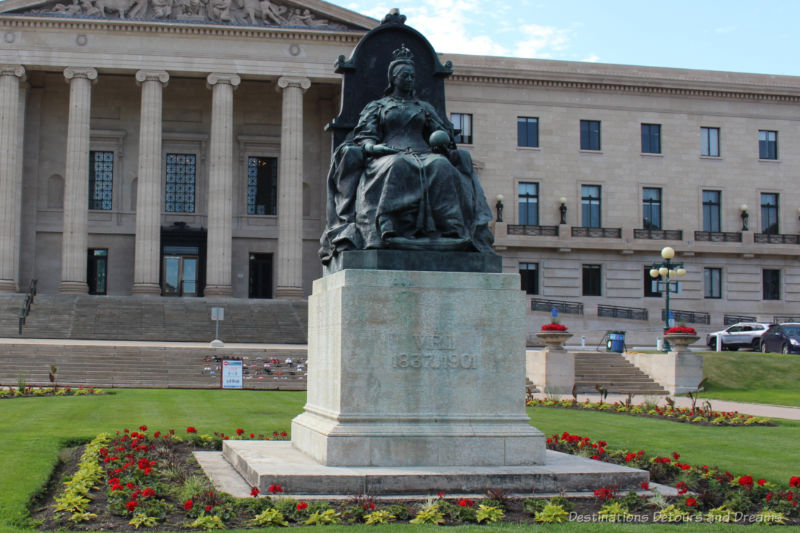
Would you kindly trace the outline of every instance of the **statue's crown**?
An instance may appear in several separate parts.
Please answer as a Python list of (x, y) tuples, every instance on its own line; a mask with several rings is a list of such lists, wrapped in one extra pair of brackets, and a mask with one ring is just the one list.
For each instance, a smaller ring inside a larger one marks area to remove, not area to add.
[(401, 60), (412, 61), (414, 56), (410, 50), (406, 47), (403, 43), (400, 48), (392, 52), (392, 56), (394, 61)]

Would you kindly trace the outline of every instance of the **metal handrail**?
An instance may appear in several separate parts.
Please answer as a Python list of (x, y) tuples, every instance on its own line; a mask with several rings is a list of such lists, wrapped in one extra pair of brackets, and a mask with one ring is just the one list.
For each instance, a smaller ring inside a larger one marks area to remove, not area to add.
[(29, 315), (31, 306), (34, 302), (34, 298), (37, 293), (37, 289), (38, 279), (31, 279), (28, 289), (26, 293), (25, 301), (18, 317), (18, 334), (22, 336), (22, 329), (25, 324), (27, 316)]

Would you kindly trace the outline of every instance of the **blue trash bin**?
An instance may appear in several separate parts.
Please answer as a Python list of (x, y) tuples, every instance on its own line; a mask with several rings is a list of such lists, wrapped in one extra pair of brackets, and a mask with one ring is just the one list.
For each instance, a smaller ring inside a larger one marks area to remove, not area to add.
[(625, 351), (625, 331), (613, 331), (609, 333), (609, 340), (607, 346), (607, 351), (621, 353)]

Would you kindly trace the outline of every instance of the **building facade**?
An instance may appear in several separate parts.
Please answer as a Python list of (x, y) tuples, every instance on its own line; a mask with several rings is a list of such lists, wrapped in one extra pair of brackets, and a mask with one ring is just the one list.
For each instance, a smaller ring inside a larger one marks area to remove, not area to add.
[[(325, 182), (332, 141), (323, 128), (337, 113), (341, 82), (332, 65), (379, 22), (318, 0), (285, 2), (239, 1), (85, 0), (69, 4), (36, 0), (2, 0), (0, 14), (0, 290), (14, 293), (36, 278), (43, 293), (264, 298), (305, 298), (321, 271), (317, 253), (324, 224)], [(535, 308), (582, 306), (582, 314), (660, 321), (662, 298), (646, 274), (663, 246), (673, 246), (688, 271), (672, 304), (684, 321), (718, 323), (735, 315), (769, 318), (800, 315), (800, 192), (800, 78), (459, 55), (451, 55), (455, 72), (446, 82), (448, 114), (460, 131), (460, 144), (470, 151), (490, 203), (500, 211), (493, 227), (506, 272), (518, 272)]]

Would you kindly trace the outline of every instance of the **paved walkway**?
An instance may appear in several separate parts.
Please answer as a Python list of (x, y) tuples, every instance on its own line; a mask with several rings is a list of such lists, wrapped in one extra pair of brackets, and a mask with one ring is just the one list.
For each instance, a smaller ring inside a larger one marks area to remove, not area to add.
[[(7, 344), (21, 344), (59, 346), (133, 346), (176, 348), (210, 348), (210, 342), (182, 342), (148, 341), (102, 340), (58, 339), (1, 338), (0, 345)], [(307, 349), (307, 345), (293, 344), (272, 344), (250, 343), (224, 343), (224, 349), (264, 349), (287, 350), (302, 350)]]
[[(800, 420), (800, 408), (751, 403), (735, 402), (712, 399), (702, 395), (697, 404), (698, 406), (707, 400), (711, 403), (712, 409), (716, 411), (735, 412), (756, 416), (794, 420)], [(655, 401), (663, 405), (665, 402), (663, 397), (634, 395), (631, 400), (635, 404), (640, 404), (646, 401)], [(578, 394), (578, 400), (582, 402), (587, 399), (594, 402), (598, 402), (601, 396), (597, 393)], [(627, 399), (627, 395), (615, 394), (609, 394), (606, 399), (607, 403), (623, 402)], [(677, 407), (691, 407), (691, 400), (687, 397), (673, 397)], [(571, 399), (572, 395), (560, 395), (561, 399)], [(536, 394), (535, 398), (546, 398), (545, 394)]]

